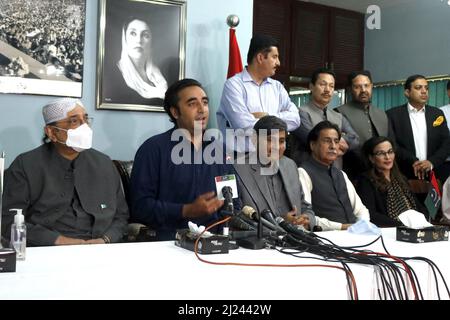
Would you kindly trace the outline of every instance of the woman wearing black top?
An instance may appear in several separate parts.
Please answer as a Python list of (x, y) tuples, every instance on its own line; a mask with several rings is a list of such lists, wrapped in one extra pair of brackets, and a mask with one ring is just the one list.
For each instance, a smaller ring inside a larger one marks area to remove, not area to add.
[(392, 142), (389, 138), (380, 136), (381, 137), (374, 137), (366, 141), (362, 148), (362, 155), (364, 160), (370, 169), (362, 175), (361, 179), (357, 183), (357, 191), (363, 203), (369, 210), (372, 222), (380, 227), (390, 227), (402, 225), (397, 216), (407, 210), (411, 209), (428, 214), (425, 207), (419, 203), (417, 199), (410, 190), (406, 178), (400, 173), (395, 160), (395, 150)]

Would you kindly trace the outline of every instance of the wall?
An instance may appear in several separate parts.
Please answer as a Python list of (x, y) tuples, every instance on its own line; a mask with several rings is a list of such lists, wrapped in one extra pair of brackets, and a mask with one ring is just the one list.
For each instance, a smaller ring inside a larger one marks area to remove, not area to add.
[(411, 0), (407, 5), (403, 5), (381, 9), (381, 30), (365, 30), (365, 68), (371, 71), (375, 82), (406, 79), (410, 75), (419, 73), (428, 76), (450, 74), (450, 32), (448, 32), (448, 24), (450, 20), (450, 7), (445, 0)]
[[(203, 83), (210, 98), (210, 126), (215, 126), (215, 113), (217, 109), (228, 66), (228, 46), (229, 38), (228, 27), (225, 21), (229, 14), (237, 14), (241, 21), (237, 29), (237, 37), (243, 61), (246, 55), (252, 32), (253, 0), (187, 0), (186, 77), (194, 78)], [(167, 130), (172, 126), (165, 113), (126, 111), (95, 110), (95, 91), (97, 48), (97, 24), (98, 0), (87, 0), (85, 41), (83, 95), (81, 99), (86, 107), (89, 114), (94, 117), (93, 129), (94, 133), (93, 147), (107, 154), (114, 159), (132, 159), (138, 147), (149, 137)], [(40, 144), (43, 133), (43, 122), (41, 112), (42, 106), (56, 97), (43, 96), (0, 94), (0, 151), (5, 150), (7, 167), (18, 154), (36, 147)]]

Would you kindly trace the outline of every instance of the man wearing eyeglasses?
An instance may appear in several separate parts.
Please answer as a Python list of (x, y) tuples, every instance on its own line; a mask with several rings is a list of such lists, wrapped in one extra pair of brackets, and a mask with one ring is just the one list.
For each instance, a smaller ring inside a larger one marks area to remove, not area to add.
[(81, 101), (77, 99), (63, 98), (47, 104), (42, 110), (45, 123), (44, 145), (18, 156), (5, 173), (3, 203), (3, 237), (9, 238), (9, 228), (14, 218), (10, 209), (17, 208), (23, 209), (27, 228), (27, 246), (36, 246), (91, 244), (100, 244), (120, 241), (127, 228), (129, 213), (121, 187), (120, 177), (109, 157), (92, 148), (92, 130), (89, 125), (91, 121)]

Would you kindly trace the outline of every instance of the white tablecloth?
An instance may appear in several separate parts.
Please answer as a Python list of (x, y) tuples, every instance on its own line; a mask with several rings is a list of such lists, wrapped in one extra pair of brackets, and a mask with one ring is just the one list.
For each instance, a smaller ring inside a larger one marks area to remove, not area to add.
[[(212, 265), (201, 262), (196, 258), (193, 252), (175, 246), (173, 241), (165, 242), (131, 243), (100, 245), (45, 247), (27, 248), (26, 261), (17, 261), (17, 269), (15, 273), (0, 273), (0, 299), (195, 299), (215, 299), (219, 300), (238, 299), (349, 299), (347, 281), (343, 270), (314, 267), (252, 267)], [(395, 241), (395, 228), (382, 230), (386, 245), (391, 254), (402, 256), (423, 256), (431, 259), (438, 264), (446, 279), (450, 279), (450, 245), (448, 241), (431, 243), (415, 244)], [(340, 265), (311, 259), (299, 259), (268, 249), (258, 250), (236, 249), (227, 254), (201, 255), (202, 258), (213, 261), (228, 262), (285, 264), (319, 264)], [(355, 276), (360, 299), (377, 299), (374, 267), (353, 264), (350, 266)], [(318, 233), (340, 245), (351, 246), (369, 243), (377, 237), (350, 234), (344, 230)], [(436, 298), (430, 271), (425, 263), (417, 262), (412, 264), (420, 279), (424, 296), (432, 299)], [(370, 247), (374, 251), (384, 252), (379, 241)], [(442, 288), (442, 298), (449, 299)]]

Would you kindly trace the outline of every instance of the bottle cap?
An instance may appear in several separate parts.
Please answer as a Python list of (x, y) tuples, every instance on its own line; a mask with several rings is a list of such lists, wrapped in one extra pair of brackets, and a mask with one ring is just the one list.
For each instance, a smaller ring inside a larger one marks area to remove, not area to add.
[(22, 209), (11, 209), (8, 211), (16, 211), (16, 214), (14, 218), (14, 223), (17, 225), (22, 225), (24, 222), (24, 217), (22, 213)]

